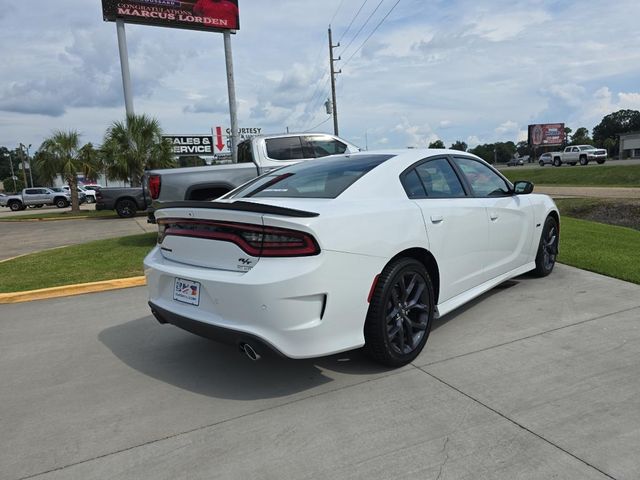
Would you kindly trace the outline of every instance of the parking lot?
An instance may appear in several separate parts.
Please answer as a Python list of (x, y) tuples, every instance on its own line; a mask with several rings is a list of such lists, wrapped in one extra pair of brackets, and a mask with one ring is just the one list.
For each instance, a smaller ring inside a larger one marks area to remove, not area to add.
[(469, 305), (437, 321), (426, 349), (413, 364), (399, 370), (385, 370), (371, 363), (358, 351), (316, 360), (298, 361), (269, 358), (253, 363), (233, 349), (157, 323), (148, 312), (144, 287), (0, 307), (0, 406), (2, 478), (88, 479), (93, 478), (425, 478), (638, 479), (640, 475), (637, 453), (640, 449), (640, 286), (560, 265), (547, 280), (521, 277), (491, 291)]

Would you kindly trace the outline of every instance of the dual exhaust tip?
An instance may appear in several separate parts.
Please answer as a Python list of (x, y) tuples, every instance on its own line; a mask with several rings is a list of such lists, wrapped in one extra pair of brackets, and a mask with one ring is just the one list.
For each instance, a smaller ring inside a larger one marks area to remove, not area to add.
[(261, 355), (258, 353), (256, 351), (250, 344), (246, 343), (241, 343), (240, 346), (241, 351), (251, 360), (253, 361), (257, 361), (261, 359)]

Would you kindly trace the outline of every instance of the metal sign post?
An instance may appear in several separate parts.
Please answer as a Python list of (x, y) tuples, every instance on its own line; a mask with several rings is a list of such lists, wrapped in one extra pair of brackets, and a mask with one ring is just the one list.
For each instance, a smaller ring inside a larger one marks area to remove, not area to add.
[(129, 69), (128, 54), (126, 40), (125, 25), (123, 19), (117, 19), (116, 24), (118, 43), (124, 93), (126, 113), (127, 117), (132, 116), (134, 113), (132, 93), (130, 73)]
[(237, 151), (238, 135), (237, 106), (236, 102), (235, 85), (233, 69), (233, 63), (231, 47), (230, 32), (226, 29), (223, 33), (226, 69), (227, 77), (229, 104), (231, 128), (231, 144), (232, 162), (237, 164), (238, 155)]

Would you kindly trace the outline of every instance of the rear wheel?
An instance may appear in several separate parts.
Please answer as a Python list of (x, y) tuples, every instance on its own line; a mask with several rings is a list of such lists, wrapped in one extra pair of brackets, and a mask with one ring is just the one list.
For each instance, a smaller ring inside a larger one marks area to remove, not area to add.
[(391, 367), (401, 367), (413, 361), (423, 349), (429, 335), (434, 314), (434, 300), (432, 282), (423, 264), (413, 258), (401, 258), (387, 265), (379, 277), (370, 304), (364, 328), (365, 342), (365, 350), (374, 360)]
[(580, 164), (584, 166), (588, 164), (588, 160), (586, 156), (582, 155), (579, 160)]
[(562, 164), (562, 163), (559, 157), (555, 157), (553, 161), (553, 165), (556, 167), (560, 167)]
[(550, 216), (546, 219), (543, 229), (535, 261), (536, 267), (534, 271), (537, 276), (543, 277), (550, 274), (554, 267), (558, 251), (559, 237), (559, 232), (558, 223), (554, 217)]
[(117, 202), (116, 211), (118, 215), (122, 218), (129, 218), (134, 217), (137, 211), (137, 206), (135, 202), (129, 199), (124, 199)]

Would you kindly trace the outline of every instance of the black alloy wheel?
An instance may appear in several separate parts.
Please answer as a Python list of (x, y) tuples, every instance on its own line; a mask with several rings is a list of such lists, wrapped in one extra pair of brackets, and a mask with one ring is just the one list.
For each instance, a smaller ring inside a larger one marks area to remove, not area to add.
[(135, 202), (129, 199), (124, 199), (117, 202), (116, 211), (118, 215), (122, 218), (130, 218), (135, 216), (137, 211), (137, 206)]
[(546, 220), (543, 229), (535, 262), (536, 266), (535, 272), (538, 276), (543, 277), (549, 275), (553, 269), (557, 258), (559, 241), (559, 229), (558, 224), (555, 218), (549, 215)]
[(422, 263), (412, 258), (401, 258), (390, 263), (383, 271), (379, 278), (371, 300), (365, 324), (365, 350), (374, 360), (391, 367), (401, 367), (413, 361), (424, 347), (429, 335), (434, 314), (434, 300), (432, 284), (429, 275)]

